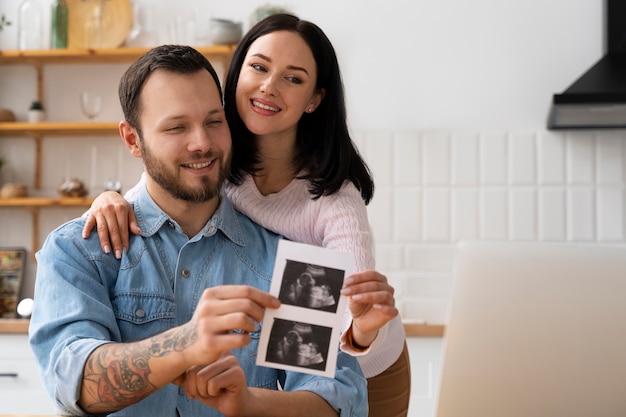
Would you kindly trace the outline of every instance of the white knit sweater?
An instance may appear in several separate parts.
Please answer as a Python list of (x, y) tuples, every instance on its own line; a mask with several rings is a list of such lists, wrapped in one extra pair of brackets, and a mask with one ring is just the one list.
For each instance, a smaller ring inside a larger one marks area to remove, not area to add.
[[(308, 181), (295, 179), (279, 192), (264, 196), (259, 191), (251, 176), (247, 176), (241, 185), (236, 186), (226, 181), (224, 188), (226, 195), (237, 209), (262, 226), (293, 241), (354, 253), (355, 259), (355, 271), (374, 269), (374, 255), (372, 239), (365, 205), (358, 190), (352, 183), (347, 183), (336, 193), (313, 200), (308, 190)], [(341, 350), (357, 357), (365, 376), (369, 378), (379, 374), (389, 367), (399, 358), (404, 345), (405, 335), (401, 320), (398, 316), (380, 329), (377, 337), (368, 350), (364, 352), (355, 352), (348, 344), (344, 333), (341, 339)], [(140, 187), (145, 184), (145, 173), (143, 173), (140, 182), (125, 194), (125, 198), (130, 201), (134, 200)], [(348, 310), (344, 322), (344, 329), (348, 329), (352, 319)]]

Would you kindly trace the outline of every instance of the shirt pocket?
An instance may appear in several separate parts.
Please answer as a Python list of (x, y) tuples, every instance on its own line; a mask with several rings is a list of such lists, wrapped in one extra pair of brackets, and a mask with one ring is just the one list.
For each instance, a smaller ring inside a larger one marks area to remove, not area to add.
[(168, 330), (176, 325), (176, 305), (173, 298), (165, 295), (155, 294), (148, 294), (136, 292), (120, 292), (113, 295), (112, 302), (114, 312), (122, 337), (123, 341), (137, 340)]

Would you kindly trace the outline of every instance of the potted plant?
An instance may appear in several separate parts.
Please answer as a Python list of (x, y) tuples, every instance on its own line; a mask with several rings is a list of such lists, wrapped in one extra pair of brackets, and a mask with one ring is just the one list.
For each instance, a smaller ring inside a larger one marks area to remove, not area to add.
[[(12, 22), (7, 19), (4, 13), (3, 15), (0, 15), (0, 33), (2, 33), (6, 27), (7, 27), (12, 25)], [(2, 52), (2, 48), (0, 44), (0, 55)]]
[(42, 122), (45, 118), (45, 111), (42, 103), (37, 100), (33, 100), (28, 111), (28, 121), (32, 123), (37, 123)]
[(1, 14), (3, 15), (0, 15), (0, 32), (3, 31), (4, 27), (7, 26), (11, 26), (12, 23), (6, 18), (5, 14)]
[(249, 23), (250, 27), (254, 26), (257, 23), (265, 18), (275, 14), (286, 13), (292, 13), (288, 8), (274, 5), (267, 3), (256, 8), (251, 14), (249, 18)]

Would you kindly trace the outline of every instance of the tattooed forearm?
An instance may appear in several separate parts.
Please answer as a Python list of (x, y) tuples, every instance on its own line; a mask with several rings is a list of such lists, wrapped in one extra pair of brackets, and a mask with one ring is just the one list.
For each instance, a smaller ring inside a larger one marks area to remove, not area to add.
[(117, 410), (134, 404), (160, 388), (151, 381), (152, 372), (150, 359), (164, 357), (174, 352), (180, 352), (191, 345), (197, 338), (197, 334), (186, 326), (165, 333), (137, 343), (104, 345), (93, 353), (85, 366), (83, 384), (83, 392), (81, 396), (81, 405), (89, 412), (103, 412)]
[(105, 411), (122, 408), (135, 403), (159, 388), (150, 382), (151, 370), (149, 366), (149, 355), (145, 348), (140, 350), (134, 350), (132, 345), (123, 345), (118, 348), (108, 349), (107, 346), (95, 352), (88, 361), (84, 374), (84, 388), (89, 393), (90, 400), (86, 410), (91, 412), (100, 411)]
[(175, 329), (167, 338), (160, 337), (158, 336), (151, 339), (150, 355), (156, 357), (163, 357), (175, 351), (180, 352), (194, 343), (197, 339), (197, 334), (194, 329), (185, 327)]

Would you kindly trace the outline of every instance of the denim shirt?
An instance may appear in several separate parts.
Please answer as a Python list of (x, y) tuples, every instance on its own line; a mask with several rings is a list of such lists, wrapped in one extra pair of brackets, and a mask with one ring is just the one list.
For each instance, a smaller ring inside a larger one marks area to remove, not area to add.
[[(84, 365), (91, 352), (100, 345), (110, 342), (131, 342), (143, 339), (189, 321), (205, 288), (227, 284), (245, 284), (269, 291), (279, 237), (256, 224), (233, 208), (229, 201), (222, 196), (219, 208), (201, 231), (190, 239), (182, 232), (181, 228), (156, 205), (144, 186), (133, 205), (142, 235), (131, 235), (129, 249), (119, 261), (111, 254), (102, 253), (96, 232), (84, 240), (81, 235), (84, 218), (75, 219), (55, 229), (48, 237), (37, 255), (37, 272), (35, 288), (35, 305), (29, 330), (31, 347), (39, 364), (44, 385), (62, 413), (76, 415), (86, 414), (78, 405)], [(355, 358), (339, 351), (335, 379), (257, 366), (255, 363), (260, 331), (252, 334), (252, 341), (248, 346), (233, 351), (245, 373), (247, 386), (277, 390), (279, 382), (285, 391), (311, 391), (321, 396), (342, 416), (366, 416), (368, 412), (366, 383)], [(179, 386), (169, 384), (140, 402), (112, 415), (129, 416), (223, 416), (218, 411), (188, 398)]]

